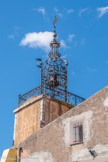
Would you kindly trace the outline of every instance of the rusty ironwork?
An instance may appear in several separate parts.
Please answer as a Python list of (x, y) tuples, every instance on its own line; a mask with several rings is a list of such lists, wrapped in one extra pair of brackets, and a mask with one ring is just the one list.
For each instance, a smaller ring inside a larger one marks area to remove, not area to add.
[(30, 91), (23, 95), (19, 95), (19, 104), (23, 103), (25, 101), (32, 96), (37, 96), (43, 94), (43, 95), (51, 98), (60, 100), (61, 101), (75, 105), (76, 105), (84, 101), (84, 98), (78, 96), (69, 92), (67, 92), (67, 68), (68, 64), (67, 60), (64, 60), (64, 62), (61, 58), (61, 54), (59, 52), (60, 43), (58, 40), (57, 42), (56, 24), (57, 18), (56, 16), (53, 22), (54, 26), (54, 32), (53, 39), (50, 44), (51, 50), (49, 54), (48, 55), (48, 59), (43, 63), (42, 59), (41, 58), (37, 58), (36, 61), (38, 61), (39, 64), (36, 66), (41, 69), (41, 85), (38, 87)]
[[(30, 91), (22, 95), (19, 95), (19, 104), (18, 102), (19, 106), (21, 104), (28, 99), (33, 96), (37, 96), (42, 95), (45, 97), (56, 99), (65, 103), (71, 104), (73, 105), (77, 105), (84, 101), (85, 99), (79, 96), (67, 91), (66, 94), (64, 90), (60, 89), (56, 89), (55, 94), (54, 98), (53, 96), (52, 98), (52, 93), (51, 93), (52, 91), (49, 85), (49, 87), (47, 86), (47, 90), (45, 86), (47, 85), (43, 85), (42, 87), (44, 87), (44, 92), (41, 92), (41, 84), (39, 87), (37, 87)], [(65, 98), (66, 96), (67, 100), (65, 102)]]

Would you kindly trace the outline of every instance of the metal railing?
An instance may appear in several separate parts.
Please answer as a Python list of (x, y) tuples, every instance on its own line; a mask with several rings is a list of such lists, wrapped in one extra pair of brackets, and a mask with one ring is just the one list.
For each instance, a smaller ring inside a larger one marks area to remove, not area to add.
[(19, 100), (18, 105), (20, 105), (28, 99), (33, 96), (38, 96), (42, 94), (43, 94), (43, 96), (51, 98), (56, 99), (63, 102), (68, 104), (77, 105), (84, 101), (85, 99), (79, 96), (72, 93), (66, 91), (66, 92), (63, 90), (58, 88), (54, 93), (54, 96), (52, 96), (52, 95), (51, 91), (52, 92), (51, 88), (47, 85), (47, 88), (46, 85), (44, 85), (42, 86), (37, 87), (30, 91), (22, 95), (19, 95)]

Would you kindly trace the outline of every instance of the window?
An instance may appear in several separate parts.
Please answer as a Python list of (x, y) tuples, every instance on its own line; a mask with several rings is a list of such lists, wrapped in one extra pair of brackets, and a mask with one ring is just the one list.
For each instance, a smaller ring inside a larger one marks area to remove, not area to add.
[(75, 143), (76, 142), (81, 143), (79, 142), (83, 142), (83, 126), (81, 125), (76, 125), (76, 123), (73, 127), (74, 134), (74, 138), (73, 142)]
[(79, 144), (83, 142), (83, 126), (80, 122), (80, 124), (76, 123), (74, 124), (72, 123), (70, 131), (71, 131), (70, 134), (70, 141), (71, 143), (69, 144), (74, 145)]

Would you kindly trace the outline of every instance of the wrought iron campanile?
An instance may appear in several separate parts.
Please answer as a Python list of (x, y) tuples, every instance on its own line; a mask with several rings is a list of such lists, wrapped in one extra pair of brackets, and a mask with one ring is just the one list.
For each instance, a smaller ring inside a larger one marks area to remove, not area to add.
[(41, 85), (38, 87), (37, 87), (23, 95), (19, 95), (19, 104), (23, 103), (25, 101), (32, 96), (37, 96), (42, 94), (45, 96), (61, 101), (75, 105), (76, 105), (84, 101), (84, 98), (81, 97), (67, 91), (67, 67), (68, 65), (67, 60), (64, 60), (64, 62), (61, 58), (61, 54), (59, 53), (60, 43), (61, 42), (57, 41), (56, 24), (57, 18), (56, 16), (53, 22), (54, 26), (54, 30), (53, 39), (50, 44), (50, 48), (51, 48), (50, 52), (48, 55), (48, 59), (43, 63), (41, 58), (38, 58), (35, 60), (39, 61), (40, 64), (36, 66), (39, 67), (41, 70)]
[(57, 41), (56, 25), (55, 22), (56, 18), (55, 17), (54, 24), (54, 33), (52, 42), (50, 43), (51, 51), (48, 56), (48, 58), (45, 63), (40, 62), (41, 68), (41, 89), (42, 93), (48, 93), (46, 94), (53, 98), (54, 98), (60, 95), (61, 95), (65, 97), (65, 102), (67, 99), (66, 95), (67, 91), (67, 66), (68, 64), (66, 60), (64, 62), (61, 58), (61, 56), (59, 52), (60, 42)]

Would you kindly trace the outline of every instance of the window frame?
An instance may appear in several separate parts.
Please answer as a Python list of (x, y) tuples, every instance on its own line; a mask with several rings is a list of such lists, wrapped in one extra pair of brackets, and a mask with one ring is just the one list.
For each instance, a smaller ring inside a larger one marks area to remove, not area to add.
[(84, 140), (83, 142), (84, 137), (83, 124), (83, 122), (75, 122), (73, 123), (69, 123), (71, 124), (70, 127), (70, 144), (71, 146), (81, 144), (83, 144)]

